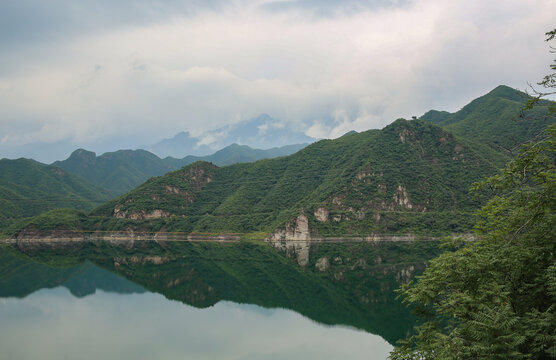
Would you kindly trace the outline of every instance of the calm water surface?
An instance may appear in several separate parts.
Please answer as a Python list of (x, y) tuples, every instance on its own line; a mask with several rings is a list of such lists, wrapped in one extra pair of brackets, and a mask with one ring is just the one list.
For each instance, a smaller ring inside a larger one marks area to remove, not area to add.
[[(163, 251), (156, 246), (143, 253), (135, 249), (112, 249), (86, 248), (63, 255), (41, 251), (32, 256), (0, 248), (0, 360), (7, 359), (386, 359), (393, 346), (377, 333), (394, 339), (409, 325), (402, 307), (391, 307), (384, 301), (374, 304), (354, 295), (362, 289), (361, 281), (335, 282), (297, 267), (261, 247), (235, 245), (227, 248), (196, 245), (176, 245), (166, 253), (174, 255), (154, 259), (152, 253)], [(368, 295), (380, 290), (365, 287)], [(242, 253), (248, 260), (238, 260)]]
[(257, 306), (222, 301), (211, 307), (200, 309), (175, 301), (168, 300), (161, 295), (148, 292), (140, 294), (119, 294), (99, 290), (94, 294), (76, 299), (65, 286), (37, 291), (21, 299), (11, 297), (0, 299), (0, 358), (5, 359), (342, 359), (385, 359), (392, 347), (381, 337), (347, 327), (321, 325), (290, 310), (278, 309), (267, 309)]

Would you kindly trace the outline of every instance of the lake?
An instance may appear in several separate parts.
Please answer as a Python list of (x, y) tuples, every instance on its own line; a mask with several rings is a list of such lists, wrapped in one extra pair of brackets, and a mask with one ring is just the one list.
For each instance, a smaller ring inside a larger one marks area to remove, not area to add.
[[(0, 247), (0, 359), (256, 359), (386, 359), (395, 341), (409, 333), (414, 321), (408, 310), (396, 300), (394, 292), (400, 275), (408, 269), (406, 245), (391, 245), (384, 248), (354, 246), (345, 248), (330, 244), (312, 251), (313, 262), (334, 250), (336, 262), (343, 256), (343, 265), (332, 271), (333, 265), (325, 272), (296, 264), (294, 260), (261, 244), (192, 244), (182, 243), (122, 247), (105, 244), (86, 244), (64, 249), (41, 248), (19, 249)], [(349, 249), (360, 253), (354, 261), (346, 257)], [(381, 264), (361, 265), (378, 256)], [(398, 266), (389, 259), (397, 256), (403, 262)], [(422, 246), (411, 245), (414, 253)]]

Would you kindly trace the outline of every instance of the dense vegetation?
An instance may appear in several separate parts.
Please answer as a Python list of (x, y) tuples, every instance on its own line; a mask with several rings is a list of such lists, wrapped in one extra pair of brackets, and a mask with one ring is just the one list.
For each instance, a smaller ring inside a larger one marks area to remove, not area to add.
[(51, 164), (70, 173), (81, 177), (91, 183), (109, 191), (114, 196), (118, 196), (138, 186), (151, 177), (162, 175), (170, 171), (176, 170), (184, 166), (200, 160), (211, 162), (219, 166), (289, 155), (303, 148), (307, 144), (290, 145), (278, 148), (263, 150), (233, 144), (210, 155), (200, 157), (190, 156), (180, 159), (169, 157), (162, 159), (146, 150), (121, 150), (114, 152), (108, 152), (98, 156), (93, 152), (80, 149), (73, 152), (68, 159)]
[(419, 312), (426, 322), (418, 328), (418, 333), (402, 345), (393, 355), (393, 359), (546, 359), (556, 358), (556, 127), (552, 125), (546, 133), (546, 137), (542, 141), (524, 147), (517, 158), (512, 161), (500, 175), (490, 178), (481, 184), (481, 188), (495, 189), (496, 194), (481, 211), (482, 219), (477, 226), (483, 235), (483, 240), (465, 246), (454, 252), (448, 252), (433, 260), (423, 276), (417, 282), (404, 288), (405, 300), (419, 306)]
[(474, 100), (460, 110), (454, 113), (432, 110), (423, 115), (421, 119), (432, 122), (441, 126), (453, 134), (476, 142), (489, 145), (497, 150), (510, 153), (516, 150), (520, 145), (541, 134), (550, 124), (554, 123), (554, 119), (548, 115), (548, 109), (552, 104), (547, 101), (541, 101), (536, 107), (524, 110), (526, 105), (533, 97), (520, 91), (501, 85), (485, 95)]
[[(423, 321), (415, 334), (401, 344), (391, 355), (393, 359), (556, 359), (556, 124), (552, 124), (543, 134), (521, 148), (517, 156), (497, 175), (475, 185), (475, 190), (491, 198), (481, 210), (477, 228), (483, 238), (475, 243), (463, 244), (459, 250), (445, 253), (433, 260), (419, 281), (404, 286), (402, 293), (405, 301), (415, 306)], [(550, 68), (555, 71), (538, 84), (549, 90), (538, 91), (537, 96), (527, 104), (529, 108), (542, 103), (539, 99), (548, 94), (556, 94), (556, 61)], [(554, 122), (556, 106), (551, 103), (547, 114)], [(547, 33), (548, 41), (556, 37), (556, 29)]]
[[(473, 214), (479, 203), (468, 196), (468, 188), (473, 182), (493, 174), (506, 158), (488, 147), (472, 146), (432, 124), (422, 121), (408, 121), (401, 119), (383, 129), (348, 135), (335, 140), (324, 140), (311, 145), (292, 156), (218, 168), (207, 163), (196, 163), (182, 169), (148, 181), (136, 189), (96, 209), (91, 215), (99, 217), (101, 228), (117, 229), (133, 227), (147, 230), (248, 232), (257, 231), (271, 231), (303, 212), (308, 216), (313, 233), (326, 236), (353, 234), (414, 232), (427, 234), (433, 233), (461, 232), (469, 230), (474, 222)], [(327, 219), (319, 221), (314, 214), (319, 208), (326, 209)]]
[(159, 157), (145, 150), (120, 150), (115, 152), (111, 152), (98, 156), (93, 152), (87, 151), (82, 149), (78, 149), (72, 153), (68, 159), (61, 161), (54, 162), (52, 165), (59, 167), (72, 174), (77, 175), (93, 184), (108, 190), (114, 196), (119, 195), (137, 186), (152, 176), (157, 176), (176, 169), (174, 166), (163, 162)]
[(88, 211), (94, 207), (108, 200), (110, 196), (107, 192), (86, 182), (77, 176), (71, 175), (57, 167), (44, 165), (33, 160), (21, 159), (14, 160), (2, 159), (0, 163), (0, 229), (13, 219), (34, 216), (51, 209), (66, 207)]
[[(497, 172), (512, 156), (506, 151), (501, 151), (500, 146), (512, 146), (507, 141), (523, 141), (538, 135), (537, 130), (555, 119), (544, 115), (550, 103), (539, 101), (540, 109), (528, 110), (535, 116), (528, 122), (505, 117), (509, 113), (517, 114), (530, 98), (515, 90), (501, 86), (452, 114), (432, 111), (423, 116), (423, 120), (408, 121), (400, 119), (381, 130), (372, 130), (360, 133), (349, 133), (338, 139), (319, 141), (290, 156), (222, 167), (217, 167), (207, 162), (197, 162), (159, 177), (151, 178), (135, 189), (97, 208), (87, 218), (77, 213), (70, 215), (80, 220), (67, 228), (94, 230), (117, 230), (258, 233), (263, 236), (285, 226), (301, 214), (307, 215), (311, 234), (315, 236), (338, 236), (407, 233), (422, 235), (443, 235), (470, 231), (477, 218), (474, 212), (484, 203), (470, 196), (468, 190), (471, 184)], [(146, 176), (144, 169), (161, 172), (199, 158), (189, 157), (180, 160), (168, 158), (161, 160), (146, 151), (122, 151), (99, 156), (80, 150), (62, 164), (90, 180), (103, 181), (104, 186), (122, 186), (119, 191)], [(37, 220), (19, 223), (4, 234), (15, 235), (23, 226), (47, 230), (48, 224), (57, 223), (56, 229), (63, 229), (65, 225), (51, 218), (56, 214), (50, 213)], [(253, 149), (235, 145), (206, 158), (215, 161), (238, 161)], [(516, 134), (514, 139), (507, 135), (508, 130)]]

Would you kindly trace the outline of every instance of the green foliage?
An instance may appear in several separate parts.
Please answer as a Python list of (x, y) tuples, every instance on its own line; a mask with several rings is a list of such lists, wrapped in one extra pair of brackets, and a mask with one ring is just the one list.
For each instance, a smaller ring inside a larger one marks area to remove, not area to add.
[(201, 160), (213, 163), (220, 166), (243, 162), (249, 162), (261, 159), (289, 155), (303, 148), (306, 144), (291, 145), (267, 150), (253, 149), (247, 146), (233, 144), (210, 155), (200, 157), (190, 156), (180, 159), (169, 157), (162, 159), (146, 150), (121, 150), (105, 153), (99, 156), (92, 152), (81, 149), (74, 151), (68, 159), (52, 164), (72, 174), (77, 175), (98, 186), (108, 191), (114, 196), (120, 195), (140, 185), (151, 177), (160, 176), (170, 171), (174, 171), (182, 167)]
[(0, 164), (0, 229), (14, 220), (37, 215), (45, 211), (62, 207), (67, 207), (87, 211), (111, 198), (107, 192), (88, 183), (78, 177), (71, 175), (56, 167), (46, 165), (27, 159), (19, 159), (15, 160), (1, 159)]
[[(176, 163), (181, 167), (199, 161), (203, 161), (210, 162), (218, 166), (224, 166), (239, 163), (252, 162), (263, 159), (268, 159), (290, 155), (300, 150), (309, 144), (297, 144), (262, 150), (264, 149), (254, 149), (245, 145), (232, 144), (210, 155), (204, 156), (186, 156), (185, 158), (178, 160), (176, 158)], [(169, 161), (170, 157), (163, 160), (165, 161)]]
[(501, 173), (475, 186), (477, 190), (491, 191), (496, 194), (480, 211), (481, 220), (476, 227), (484, 238), (453, 252), (448, 252), (433, 260), (418, 282), (404, 286), (402, 291), (405, 301), (415, 305), (424, 320), (417, 333), (399, 346), (392, 354), (392, 359), (543, 359), (556, 357), (556, 294), (555, 290), (556, 276), (556, 125), (552, 125), (537, 142), (526, 145)]
[(82, 230), (86, 228), (88, 223), (89, 217), (83, 212), (78, 210), (61, 208), (63, 209), (56, 209), (45, 212), (37, 216), (18, 220), (11, 225), (5, 228), (0, 234), (3, 237), (8, 237), (18, 233), (23, 228), (27, 232), (66, 230)]
[[(338, 236), (377, 233), (394, 233), (441, 234), (470, 231), (475, 219), (473, 214), (481, 203), (469, 197), (468, 188), (473, 182), (493, 174), (506, 158), (488, 148), (471, 145), (454, 137), (436, 126), (420, 120), (410, 121), (401, 119), (381, 130), (374, 130), (342, 137), (335, 140), (324, 140), (311, 145), (291, 156), (217, 168), (210, 164), (199, 162), (159, 177), (151, 179), (133, 191), (94, 210), (92, 216), (111, 229), (131, 228), (153, 231), (235, 232), (240, 233), (271, 232), (304, 212), (309, 217), (312, 233), (321, 236)], [(313, 213), (319, 208), (324, 208), (331, 214), (326, 222), (318, 221)], [(156, 212), (163, 217), (153, 219)]]
[[(538, 97), (528, 99), (526, 110), (534, 111), (543, 106), (543, 118), (551, 124), (544, 132), (522, 147), (516, 157), (496, 176), (474, 185), (474, 190), (491, 198), (479, 212), (480, 219), (476, 226), (483, 239), (451, 252), (445, 253), (433, 260), (419, 281), (403, 286), (401, 292), (406, 302), (413, 304), (423, 320), (415, 335), (402, 342), (391, 354), (391, 359), (556, 359), (556, 143), (555, 107), (553, 102), (542, 102), (541, 98), (552, 92), (536, 92)], [(550, 89), (556, 88), (554, 73), (547, 76), (538, 84)], [(555, 30), (546, 34), (551, 41), (556, 34)], [(556, 65), (551, 65), (551, 70), (556, 70)]]
[(542, 101), (539, 96), (533, 98), (527, 94), (506, 86), (501, 85), (482, 97), (474, 100), (457, 112), (451, 114), (446, 112), (430, 111), (420, 118), (437, 124), (453, 134), (474, 142), (478, 144), (485, 144), (499, 151), (510, 154), (522, 144), (542, 133), (546, 127), (556, 122), (555, 118), (550, 115), (550, 109), (556, 106), (555, 102)]

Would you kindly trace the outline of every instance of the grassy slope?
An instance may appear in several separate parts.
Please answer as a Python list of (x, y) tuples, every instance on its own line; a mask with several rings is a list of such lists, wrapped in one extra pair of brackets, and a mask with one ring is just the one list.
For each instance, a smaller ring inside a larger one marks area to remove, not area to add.
[(542, 132), (550, 124), (555, 120), (545, 116), (547, 103), (524, 113), (524, 117), (520, 117), (520, 113), (529, 97), (524, 93), (506, 86), (499, 86), (487, 94), (474, 100), (457, 112), (453, 114), (431, 110), (420, 118), (437, 124), (456, 135), (478, 143), (487, 144), (497, 150), (511, 149), (533, 138)]
[(31, 160), (25, 159), (12, 160), (2, 159), (0, 163), (0, 226), (6, 225), (10, 220), (26, 217), (34, 216), (51, 209), (66, 207), (83, 210), (89, 210), (108, 200), (110, 196), (107, 192), (88, 183), (76, 176), (68, 174), (60, 169), (52, 166), (48, 166)]

